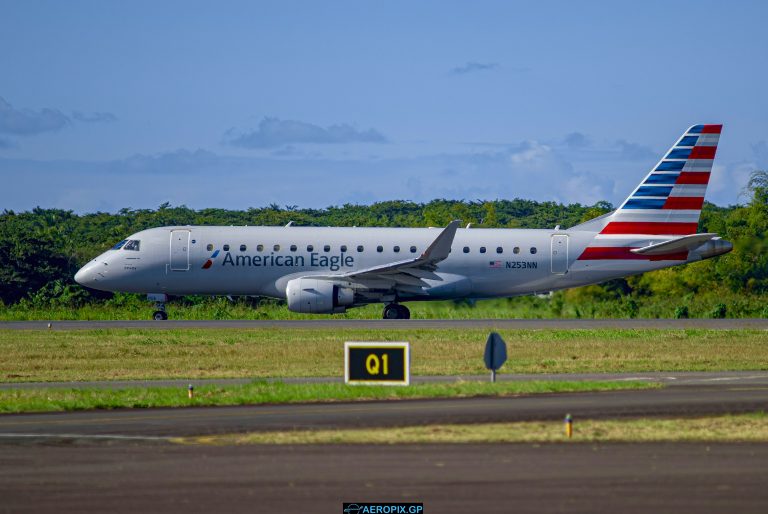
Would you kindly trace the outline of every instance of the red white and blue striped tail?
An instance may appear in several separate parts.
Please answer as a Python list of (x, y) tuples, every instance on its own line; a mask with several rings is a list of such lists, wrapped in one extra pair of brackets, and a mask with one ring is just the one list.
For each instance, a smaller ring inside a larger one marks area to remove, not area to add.
[[(630, 252), (638, 239), (669, 239), (697, 233), (699, 219), (722, 127), (718, 125), (696, 125), (689, 128), (615, 212), (582, 225), (598, 232), (597, 236), (581, 256), (579, 260), (602, 259), (638, 259), (643, 257)], [(685, 260), (688, 252), (683, 252), (678, 255), (663, 256), (665, 260)]]

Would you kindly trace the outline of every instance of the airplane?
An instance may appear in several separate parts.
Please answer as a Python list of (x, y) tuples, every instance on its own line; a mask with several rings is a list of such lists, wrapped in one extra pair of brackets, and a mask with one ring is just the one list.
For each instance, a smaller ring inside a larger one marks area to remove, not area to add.
[(696, 233), (722, 125), (707, 124), (690, 126), (616, 210), (567, 229), (505, 229), (461, 228), (458, 219), (441, 228), (300, 227), (288, 225), (280, 227), (167, 226), (134, 233), (88, 263), (73, 277), (80, 285), (105, 291), (142, 293), (156, 303), (155, 320), (167, 320), (165, 305), (171, 295), (266, 296), (285, 300), (291, 312), (329, 314), (372, 303), (384, 303), (383, 319), (409, 319), (410, 311), (402, 302), (455, 299), (481, 299), (536, 294), (576, 287), (715, 257), (731, 251), (734, 246), (713, 233)]

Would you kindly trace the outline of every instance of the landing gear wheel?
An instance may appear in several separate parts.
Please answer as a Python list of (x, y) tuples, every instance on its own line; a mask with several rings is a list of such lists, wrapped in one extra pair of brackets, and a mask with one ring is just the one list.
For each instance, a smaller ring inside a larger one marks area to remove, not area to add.
[(154, 312), (152, 316), (153, 320), (160, 321), (167, 320), (168, 316), (166, 312), (164, 311), (159, 311), (159, 310)]
[(410, 312), (408, 308), (402, 305), (393, 303), (385, 306), (383, 313), (383, 319), (410, 319)]

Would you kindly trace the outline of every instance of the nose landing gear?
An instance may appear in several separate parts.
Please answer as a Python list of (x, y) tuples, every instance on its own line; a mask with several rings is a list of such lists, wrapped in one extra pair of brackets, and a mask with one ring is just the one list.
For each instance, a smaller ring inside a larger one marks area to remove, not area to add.
[(410, 312), (408, 308), (402, 305), (394, 303), (392, 303), (385, 306), (383, 312), (383, 319), (410, 319)]
[(153, 301), (155, 305), (156, 310), (153, 312), (152, 319), (158, 321), (167, 320), (168, 316), (165, 309), (165, 304), (168, 298), (166, 294), (148, 294), (147, 296), (148, 300)]

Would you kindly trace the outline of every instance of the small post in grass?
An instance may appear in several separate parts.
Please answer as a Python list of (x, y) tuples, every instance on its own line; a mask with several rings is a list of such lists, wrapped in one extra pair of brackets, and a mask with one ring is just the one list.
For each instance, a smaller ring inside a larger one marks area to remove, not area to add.
[(571, 414), (566, 414), (565, 419), (565, 433), (567, 438), (571, 439), (573, 434), (573, 422)]
[(189, 384), (188, 389), (188, 397), (189, 399), (193, 399), (194, 395), (194, 386), (191, 384)]

